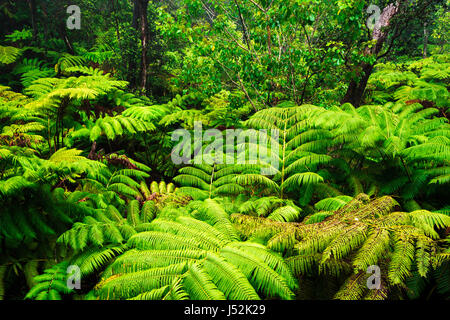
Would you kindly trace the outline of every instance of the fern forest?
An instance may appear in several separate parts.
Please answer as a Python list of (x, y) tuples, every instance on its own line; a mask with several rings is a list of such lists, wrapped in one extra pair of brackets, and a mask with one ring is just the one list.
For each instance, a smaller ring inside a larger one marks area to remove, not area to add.
[(450, 50), (449, 0), (171, 0), (163, 1), (141, 0), (3, 0), (0, 9), (0, 300), (431, 300), (450, 300)]

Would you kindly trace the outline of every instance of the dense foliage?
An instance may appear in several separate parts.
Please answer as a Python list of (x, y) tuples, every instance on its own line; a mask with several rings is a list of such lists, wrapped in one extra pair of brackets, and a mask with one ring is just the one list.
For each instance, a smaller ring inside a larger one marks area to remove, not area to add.
[[(0, 299), (58, 300), (63, 299), (201, 300), (316, 299), (450, 299), (450, 140), (449, 107), (450, 69), (448, 1), (383, 1), (342, 0), (268, 1), (177, 0), (166, 2), (143, 0), (79, 1), (81, 29), (69, 29), (67, 8), (73, 1), (26, 0), (0, 3), (0, 185)], [(367, 9), (370, 4), (380, 7), (380, 19), (370, 28)], [(178, 150), (175, 136), (182, 129), (190, 135), (187, 147)], [(212, 150), (203, 132), (209, 129), (215, 134), (214, 142), (225, 141)], [(251, 160), (251, 151), (257, 150), (264, 155)], [(173, 161), (176, 154), (191, 161)]]

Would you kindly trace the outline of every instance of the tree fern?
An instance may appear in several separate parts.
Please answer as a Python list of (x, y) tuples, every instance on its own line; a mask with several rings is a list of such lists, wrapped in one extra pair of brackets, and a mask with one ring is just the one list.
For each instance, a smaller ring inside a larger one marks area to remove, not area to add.
[[(343, 287), (340, 292), (348, 298), (361, 298), (368, 293), (364, 283), (355, 282), (359, 278), (355, 278), (359, 273), (362, 277), (369, 265), (384, 265), (388, 262), (387, 276), (383, 285), (386, 290), (397, 285), (402, 284), (411, 276), (413, 265), (417, 267), (421, 275), (425, 276), (433, 267), (431, 257), (436, 255), (437, 243), (432, 239), (437, 237), (433, 230), (445, 228), (450, 222), (447, 216), (424, 211), (408, 213), (394, 212), (397, 205), (392, 198), (386, 197), (375, 200), (367, 204), (358, 204), (359, 198), (357, 197), (346, 205), (321, 222), (316, 223), (287, 225), (278, 224), (276, 229), (281, 230), (272, 235), (272, 239), (266, 240), (270, 248), (277, 249), (274, 242), (278, 234), (286, 237), (286, 233), (291, 233), (296, 241), (291, 243), (293, 255), (287, 260), (292, 269), (302, 274), (311, 272), (314, 267), (329, 273), (330, 262), (351, 259), (355, 276), (348, 279), (348, 285), (357, 285), (356, 291)], [(263, 231), (267, 227), (262, 224), (251, 232), (258, 235), (260, 227)], [(351, 292), (355, 292), (353, 296), (347, 296)], [(337, 274), (346, 275), (337, 270)], [(249, 223), (242, 219), (242, 223)], [(338, 298), (345, 297), (338, 294)], [(308, 260), (308, 256), (314, 257)]]
[(29, 291), (25, 297), (25, 299), (46, 300), (61, 300), (63, 296), (71, 293), (73, 289), (69, 289), (67, 283), (67, 271), (68, 263), (61, 263), (49, 269), (45, 270), (44, 274), (35, 277), (36, 285)]
[[(275, 298), (292, 298), (294, 295), (292, 291), (297, 285), (289, 269), (281, 257), (271, 252), (261, 245), (240, 242), (231, 230), (232, 226), (227, 215), (213, 199), (203, 207), (191, 208), (193, 216), (175, 215), (171, 218), (158, 218), (149, 223), (141, 223), (136, 227), (139, 231), (127, 240), (127, 250), (112, 261), (102, 274), (102, 279), (95, 288), (95, 294), (103, 299), (141, 299), (168, 298), (168, 290), (176, 290), (176, 284), (191, 299), (260, 299), (259, 292), (263, 296)], [(100, 264), (88, 263), (94, 267), (102, 266), (111, 257), (110, 250), (118, 250), (114, 247), (105, 251), (108, 255), (104, 258), (100, 258), (103, 253), (99, 251), (86, 251), (73, 261), (81, 261), (95, 252), (99, 253), (99, 258), (88, 258), (98, 260)], [(93, 268), (82, 267), (88, 275)]]
[(9, 46), (5, 47), (6, 46), (0, 46), (0, 63), (5, 64), (10, 64), (15, 62), (20, 55), (21, 54), (21, 50), (17, 48)]
[(191, 166), (185, 167), (179, 170), (180, 174), (173, 179), (173, 181), (181, 185), (178, 191), (191, 196), (195, 199), (200, 199), (213, 198), (222, 194), (237, 194), (242, 192), (245, 190), (233, 179), (243, 168), (237, 165), (235, 166), (230, 166), (222, 164), (215, 164), (211, 166), (207, 164), (194, 164)]

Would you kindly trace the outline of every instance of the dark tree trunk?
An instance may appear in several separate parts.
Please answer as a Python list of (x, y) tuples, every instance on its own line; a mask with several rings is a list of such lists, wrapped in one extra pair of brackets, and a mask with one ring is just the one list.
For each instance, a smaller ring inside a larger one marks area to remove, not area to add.
[(114, 13), (115, 24), (116, 32), (119, 46), (120, 48), (121, 43), (121, 39), (119, 27), (118, 12), (119, 8), (120, 8), (118, 3), (116, 1), (112, 1), (112, 10)]
[(342, 102), (347, 102), (352, 104), (354, 106), (358, 108), (361, 104), (364, 93), (366, 87), (369, 79), (375, 65), (366, 63), (362, 67), (361, 77), (359, 81), (351, 81), (348, 88), (347, 92)]
[[(386, 41), (389, 30), (389, 26), (392, 19), (398, 12), (399, 6), (397, 1), (396, 5), (392, 4), (388, 5), (383, 11), (373, 30), (372, 36), (372, 40), (376, 40), (376, 44), (371, 48), (365, 48), (365, 55), (373, 55), (377, 57), (383, 47), (383, 45)], [(348, 89), (342, 101), (343, 103), (347, 102), (358, 108), (361, 105), (363, 96), (370, 76), (374, 68), (375, 64), (364, 63), (361, 67), (361, 71), (358, 78), (351, 81), (348, 87)]]
[(68, 37), (66, 30), (66, 26), (65, 24), (61, 24), (60, 27), (60, 32), (64, 42), (66, 45), (69, 54), (73, 55), (75, 54), (75, 51)]
[[(57, 20), (56, 25), (57, 26), (55, 31), (57, 35), (57, 37), (61, 37), (65, 44), (67, 49), (67, 52), (71, 54), (71, 55), (75, 55), (75, 51), (67, 33), (67, 28), (65, 7), (62, 7), (62, 9), (57, 9), (57, 11), (53, 14), (55, 14), (56, 22)], [(48, 18), (52, 19), (51, 14), (50, 12), (50, 17)], [(58, 33), (59, 30), (59, 35)]]
[(38, 31), (37, 26), (37, 12), (36, 1), (34, 0), (27, 0), (30, 9), (31, 15), (31, 20), (33, 31), (33, 40), (36, 44), (37, 40)]
[[(135, 57), (130, 57), (132, 58), (127, 61), (129, 61), (128, 66), (128, 70), (129, 70), (133, 71), (127, 74), (127, 80), (132, 88), (135, 89), (138, 87), (138, 77), (136, 76), (134, 71), (138, 69), (136, 59), (133, 58)], [(134, 5), (133, 9), (132, 26), (135, 30), (139, 31), (138, 24), (139, 20), (138, 18), (139, 14), (138, 10), (138, 6), (137, 2), (140, 0), (133, 0)]]
[(132, 26), (137, 30), (138, 30), (139, 24), (139, 15), (140, 17), (139, 8), (139, 4), (140, 0), (133, 0), (134, 4), (133, 11), (133, 17)]
[(147, 56), (149, 36), (148, 27), (148, 23), (147, 12), (149, 0), (135, 0), (134, 3), (135, 4), (133, 18), (133, 25), (140, 31), (141, 37), (142, 52), (141, 53), (141, 61), (140, 84), (140, 89), (143, 91), (147, 88), (147, 73), (148, 75), (147, 66)]
[(149, 0), (145, 0), (141, 2), (140, 28), (141, 32), (142, 53), (141, 62), (141, 90), (144, 91), (147, 86), (147, 55), (149, 35), (148, 28), (147, 9)]
[(428, 41), (429, 34), (428, 33), (427, 24), (425, 21), (424, 26), (424, 37), (423, 58), (425, 58), (427, 57)]
[(42, 14), (42, 22), (44, 37), (44, 41), (48, 41), (48, 40), (51, 36), (49, 32), (48, 25), (48, 11), (45, 2), (41, 2), (39, 3)]

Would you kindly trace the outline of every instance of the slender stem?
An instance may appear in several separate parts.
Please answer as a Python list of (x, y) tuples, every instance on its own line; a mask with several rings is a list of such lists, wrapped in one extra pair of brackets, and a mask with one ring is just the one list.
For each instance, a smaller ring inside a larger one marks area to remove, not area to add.
[(287, 122), (286, 120), (284, 124), (283, 141), (283, 155), (282, 172), (281, 176), (280, 193), (280, 198), (283, 199), (283, 186), (284, 180), (285, 166), (285, 162), (286, 144), (286, 136), (287, 132), (286, 131), (287, 126)]
[(410, 182), (412, 182), (412, 179), (409, 171), (403, 158), (401, 157), (400, 157), (402, 164), (407, 174), (409, 181)]
[(211, 177), (210, 184), (209, 198), (211, 199), (212, 193), (212, 189), (214, 177), (215, 171), (215, 162), (213, 165)]

